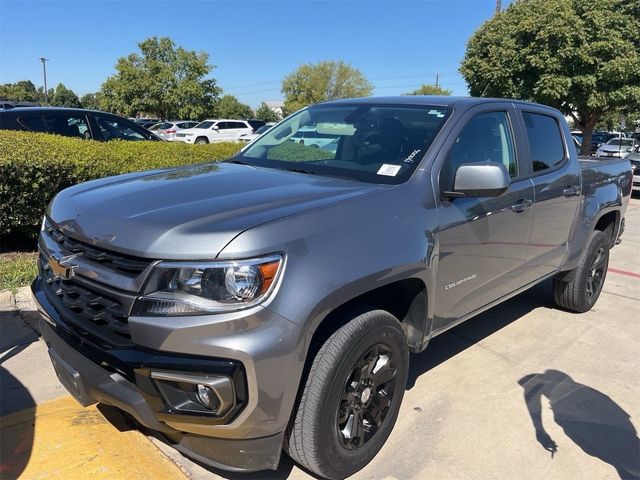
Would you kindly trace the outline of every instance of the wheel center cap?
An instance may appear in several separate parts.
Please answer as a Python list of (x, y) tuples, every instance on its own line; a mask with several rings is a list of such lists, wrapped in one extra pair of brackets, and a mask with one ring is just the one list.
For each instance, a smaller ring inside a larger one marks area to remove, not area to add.
[(368, 387), (364, 389), (361, 394), (361, 401), (364, 403), (366, 403), (369, 399), (371, 395), (371, 388)]

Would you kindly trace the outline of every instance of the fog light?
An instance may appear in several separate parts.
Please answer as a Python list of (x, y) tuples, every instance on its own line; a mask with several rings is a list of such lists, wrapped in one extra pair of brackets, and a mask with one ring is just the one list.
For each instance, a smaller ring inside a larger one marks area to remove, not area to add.
[(214, 393), (213, 389), (208, 386), (201, 384), (197, 384), (197, 396), (198, 400), (202, 405), (208, 409), (212, 410), (216, 409), (220, 406), (219, 401), (216, 394)]

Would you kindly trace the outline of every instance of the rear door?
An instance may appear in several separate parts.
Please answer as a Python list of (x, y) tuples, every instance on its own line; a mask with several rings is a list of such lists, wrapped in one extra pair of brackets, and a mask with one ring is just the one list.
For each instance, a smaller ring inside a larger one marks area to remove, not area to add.
[(46, 127), (48, 132), (54, 134), (85, 139), (89, 139), (92, 138), (91, 132), (86, 114), (82, 113), (72, 113), (62, 112), (60, 113), (46, 113), (43, 115)]
[(511, 104), (496, 103), (482, 105), (470, 110), (452, 130), (436, 162), (440, 163), (436, 189), (440, 192), (452, 189), (455, 172), (461, 164), (490, 161), (505, 164), (512, 179), (510, 188), (500, 196), (468, 198), (439, 198), (437, 207), (439, 226), (438, 279), (436, 297), (434, 330), (437, 330), (511, 292), (522, 285), (520, 269), (525, 259), (531, 219), (530, 206), (533, 200), (533, 189), (528, 172), (521, 162), (523, 151), (515, 139), (521, 137), (520, 125), (514, 117), (516, 113)]
[(522, 270), (525, 283), (532, 282), (555, 271), (562, 263), (565, 256), (570, 232), (576, 213), (581, 193), (581, 182), (580, 169), (575, 150), (570, 147), (570, 133), (564, 119), (558, 114), (547, 109), (528, 106), (521, 109), (519, 116), (526, 139), (526, 156), (534, 188), (534, 203), (532, 207), (532, 222), (525, 263)]

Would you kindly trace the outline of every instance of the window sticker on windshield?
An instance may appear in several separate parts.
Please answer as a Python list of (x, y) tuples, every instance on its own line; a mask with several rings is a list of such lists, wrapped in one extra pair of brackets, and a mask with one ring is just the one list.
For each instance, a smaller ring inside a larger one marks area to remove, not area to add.
[(428, 114), (430, 115), (434, 115), (438, 118), (442, 118), (446, 115), (445, 114), (443, 110), (439, 110), (433, 109), (431, 110), (429, 110)]
[(378, 175), (391, 176), (396, 176), (400, 170), (401, 166), (397, 165), (385, 164), (383, 164), (377, 172)]
[(415, 149), (417, 150), (413, 150), (413, 151), (404, 161), (404, 163), (414, 163), (416, 155), (422, 150), (419, 149)]

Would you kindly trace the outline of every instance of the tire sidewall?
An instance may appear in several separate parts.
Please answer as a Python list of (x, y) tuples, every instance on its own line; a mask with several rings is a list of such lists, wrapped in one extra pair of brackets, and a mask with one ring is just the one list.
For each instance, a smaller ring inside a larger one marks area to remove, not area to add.
[[(599, 231), (595, 231), (590, 238), (587, 250), (586, 250), (584, 259), (581, 263), (577, 278), (577, 288), (580, 295), (581, 311), (589, 311), (596, 303), (603, 288), (606, 278), (609, 260), (609, 252), (608, 243), (605, 235)], [(597, 292), (591, 297), (587, 296), (586, 288), (588, 275), (597, 252), (600, 247), (604, 247), (605, 253), (605, 258), (603, 266), (603, 274), (601, 282)]]
[[(389, 315), (388, 321), (362, 330), (356, 341), (340, 352), (340, 361), (335, 363), (331, 376), (332, 381), (324, 395), (324, 406), (318, 418), (320, 435), (319, 444), (323, 446), (319, 451), (323, 458), (323, 463), (336, 472), (351, 474), (367, 465), (383, 446), (395, 424), (404, 393), (408, 371), (408, 350), (404, 334), (397, 320)], [(380, 428), (368, 442), (357, 450), (348, 450), (341, 445), (336, 426), (340, 397), (354, 365), (369, 347), (379, 343), (387, 346), (392, 352), (397, 370), (397, 382), (389, 410)]]

